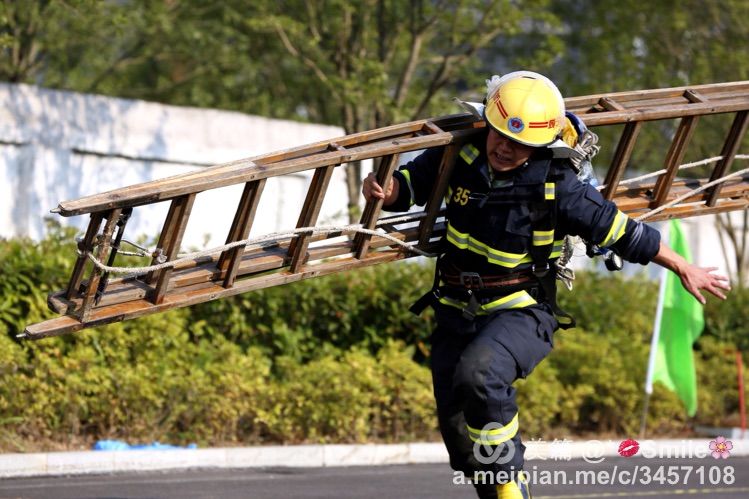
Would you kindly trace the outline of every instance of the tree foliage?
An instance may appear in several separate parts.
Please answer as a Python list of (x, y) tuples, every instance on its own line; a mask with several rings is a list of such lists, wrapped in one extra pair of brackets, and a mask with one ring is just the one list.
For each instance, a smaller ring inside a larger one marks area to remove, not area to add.
[[(564, 21), (565, 31), (559, 36), (566, 49), (552, 64), (544, 68), (558, 84), (565, 95), (576, 95), (745, 80), (749, 78), (749, 68), (745, 63), (749, 55), (749, 4), (742, 0), (724, 0), (705, 2), (700, 0), (645, 2), (610, 0), (589, 1), (555, 0), (552, 4), (553, 13)], [(677, 119), (647, 123), (640, 134), (631, 165), (644, 172), (661, 169), (667, 148), (678, 125)], [(701, 118), (697, 131), (687, 149), (684, 162), (694, 161), (718, 155), (731, 122), (728, 116)], [(618, 135), (616, 130), (601, 131), (604, 147), (599, 162), (607, 162), (613, 155)], [(749, 148), (749, 139), (744, 139), (742, 150)], [(703, 169), (693, 174), (705, 174)]]
[[(483, 78), (523, 67), (545, 73), (557, 82), (565, 95), (570, 95), (749, 79), (749, 43), (749, 5), (744, 0), (643, 2), (604, 0), (464, 0), (460, 2), (412, 0), (340, 0), (227, 1), (184, 0), (152, 1), (40, 0), (19, 3), (7, 0), (0, 4), (0, 80), (193, 106), (221, 108), (287, 119), (307, 120), (341, 126), (348, 133), (451, 111), (451, 95), (481, 98)], [(642, 170), (658, 170), (677, 124), (673, 121), (649, 123), (640, 134), (632, 165)], [(706, 117), (687, 152), (686, 162), (717, 155), (731, 119)], [(359, 201), (360, 164), (347, 165), (350, 213), (354, 214)], [(603, 150), (599, 162), (606, 163), (615, 150), (616, 130), (602, 131)]]
[[(321, 3), (308, 0), (268, 2), (245, 25), (254, 32), (276, 38), (287, 59), (295, 62), (294, 70), (303, 69), (304, 81), (291, 88), (302, 112), (315, 121), (339, 124), (348, 134), (430, 115), (445, 109), (446, 95), (460, 85), (475, 86), (481, 75), (475, 74), (480, 62), (477, 56), (501, 35), (508, 36), (521, 31), (522, 24), (533, 20), (536, 12), (543, 11), (547, 1), (533, 0), (521, 6), (508, 0), (466, 0), (459, 2), (414, 0), (409, 2), (380, 0), (332, 1)], [(355, 212), (358, 206), (361, 172), (359, 163), (346, 169), (350, 212)], [(511, 53), (495, 46), (495, 57), (512, 57)]]
[[(7, 64), (0, 68), (0, 79), (177, 104), (224, 108), (275, 117), (307, 120), (341, 126), (348, 134), (446, 111), (457, 88), (477, 87), (485, 75), (478, 74), (479, 55), (500, 36), (509, 37), (522, 31), (524, 24), (546, 16), (547, 0), (530, 0), (521, 5), (509, 0), (422, 1), (372, 0), (314, 2), (309, 0), (208, 2), (197, 0), (99, 2), (51, 0), (47, 2), (5, 2), (2, 20)], [(354, 215), (358, 208), (361, 164), (347, 166), (349, 211)], [(513, 58), (513, 52), (492, 45), (491, 58)]]

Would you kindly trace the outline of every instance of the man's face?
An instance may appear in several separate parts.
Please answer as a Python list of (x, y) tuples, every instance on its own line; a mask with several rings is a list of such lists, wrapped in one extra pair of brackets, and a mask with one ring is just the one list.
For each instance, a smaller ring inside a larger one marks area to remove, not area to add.
[(529, 159), (535, 148), (511, 140), (498, 133), (494, 130), (490, 129), (488, 134), (486, 146), (488, 161), (492, 169), (499, 172), (509, 171), (522, 165)]

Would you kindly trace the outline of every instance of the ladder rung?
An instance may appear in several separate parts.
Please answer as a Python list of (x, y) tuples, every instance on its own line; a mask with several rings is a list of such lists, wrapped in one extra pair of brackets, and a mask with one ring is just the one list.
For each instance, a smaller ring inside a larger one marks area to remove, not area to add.
[[(162, 235), (160, 238), (158, 248), (162, 249), (162, 254), (166, 262), (171, 261), (177, 256), (192, 208), (196, 195), (195, 193), (175, 198), (172, 202), (166, 218)], [(172, 272), (172, 268), (164, 268), (150, 274), (148, 282), (153, 284), (155, 282), (154, 290), (149, 298), (153, 303), (158, 304), (162, 302), (167, 291), (169, 278)]]
[[(83, 299), (81, 309), (79, 313), (80, 320), (85, 322), (90, 315), (97, 293), (102, 272), (98, 267), (94, 266), (83, 295)], [(114, 231), (122, 211), (119, 207), (106, 214), (107, 221), (104, 227), (96, 256), (98, 261), (104, 261), (108, 254), (110, 247), (110, 242)]]
[[(246, 183), (228, 236), (227, 236), (226, 244), (246, 239), (249, 235), (266, 181), (265, 179), (255, 181)], [(244, 248), (244, 246), (239, 246), (223, 252), (219, 258), (218, 267), (224, 274), (223, 286), (228, 288), (232, 286), (236, 277), (238, 268)]]
[[(392, 174), (398, 165), (399, 159), (399, 154), (394, 154), (384, 157), (378, 172), (377, 177), (378, 182), (382, 187), (386, 193), (392, 180)], [(368, 229), (374, 229), (383, 204), (383, 199), (375, 199), (368, 202), (361, 219), (362, 227)], [(355, 249), (354, 253), (357, 259), (362, 259), (367, 253), (371, 236), (366, 234), (357, 234), (354, 245)]]
[(613, 99), (609, 97), (600, 97), (599, 103), (605, 110), (610, 111), (622, 111), (626, 109)]
[(628, 164), (633, 151), (636, 140), (642, 127), (642, 122), (633, 122), (626, 125), (622, 133), (606, 177), (605, 182), (606, 186), (602, 194), (606, 199), (611, 200), (615, 196), (619, 183)]
[(661, 206), (665, 201), (682, 160), (688, 144), (695, 129), (699, 116), (687, 116), (682, 119), (670, 146), (665, 162), (665, 166), (666, 172), (659, 177), (654, 190), (653, 199), (653, 208)]
[[(729, 172), (732, 164), (749, 126), (749, 111), (740, 111), (735, 117), (728, 134), (724, 142), (721, 153), (722, 158), (716, 165), (710, 178), (710, 182), (723, 177)], [(721, 191), (725, 186), (722, 184), (717, 184), (707, 192), (706, 197), (708, 206), (715, 206)]]

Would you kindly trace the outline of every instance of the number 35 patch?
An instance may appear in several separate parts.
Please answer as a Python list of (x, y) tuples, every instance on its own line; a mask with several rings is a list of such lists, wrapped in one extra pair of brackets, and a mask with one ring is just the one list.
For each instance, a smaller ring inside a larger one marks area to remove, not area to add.
[(458, 187), (453, 197), (453, 201), (463, 206), (467, 204), (471, 191), (461, 187)]

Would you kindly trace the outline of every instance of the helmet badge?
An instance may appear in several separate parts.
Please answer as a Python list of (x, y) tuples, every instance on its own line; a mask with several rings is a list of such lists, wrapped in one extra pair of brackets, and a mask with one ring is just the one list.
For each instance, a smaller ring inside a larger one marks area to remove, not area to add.
[(508, 120), (507, 125), (509, 130), (514, 133), (518, 133), (522, 131), (525, 127), (524, 123), (521, 118), (517, 117), (513, 117)]

